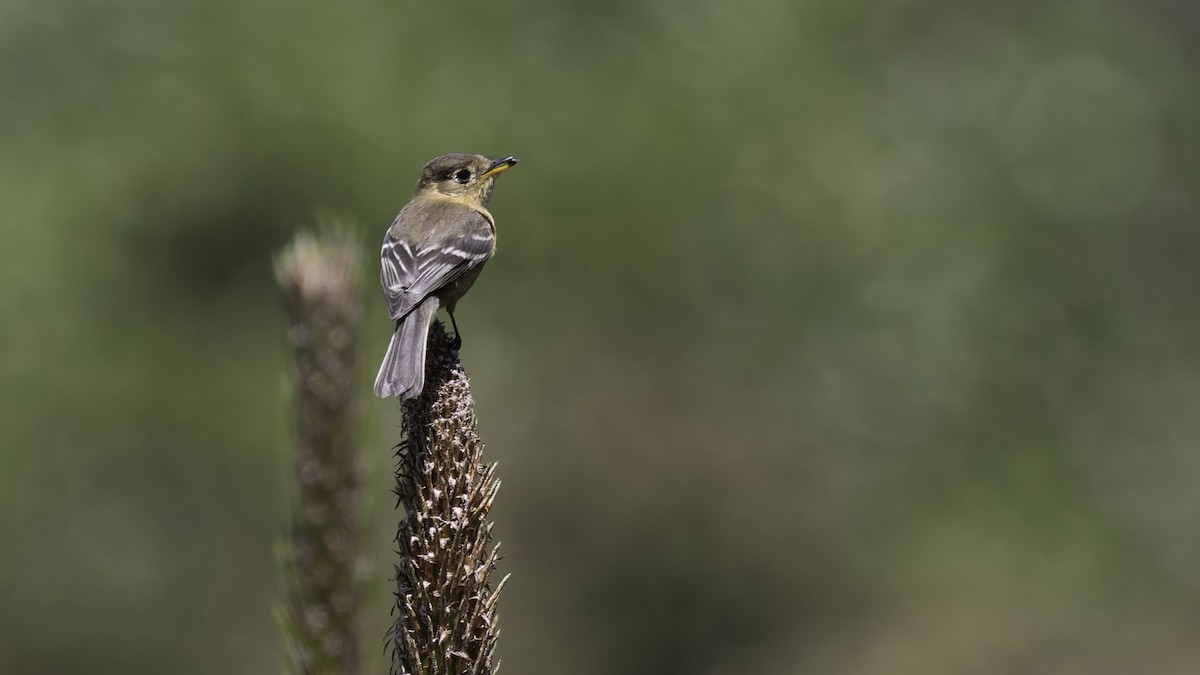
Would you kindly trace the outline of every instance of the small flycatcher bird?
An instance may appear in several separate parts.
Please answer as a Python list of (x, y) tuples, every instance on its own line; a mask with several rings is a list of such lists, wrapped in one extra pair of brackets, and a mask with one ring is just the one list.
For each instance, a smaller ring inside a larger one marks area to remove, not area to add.
[(381, 281), (390, 317), (395, 321), (395, 329), (373, 387), (377, 397), (415, 398), (424, 387), (426, 345), (429, 329), (439, 307), (445, 307), (455, 329), (454, 349), (461, 347), (461, 337), (453, 315), (457, 303), (474, 282), (487, 260), (494, 254), (496, 246), (495, 220), (487, 208), (496, 176), (519, 162), (514, 156), (494, 159), (472, 154), (446, 154), (426, 163), (413, 198), (399, 213), (385, 235), (381, 252)]

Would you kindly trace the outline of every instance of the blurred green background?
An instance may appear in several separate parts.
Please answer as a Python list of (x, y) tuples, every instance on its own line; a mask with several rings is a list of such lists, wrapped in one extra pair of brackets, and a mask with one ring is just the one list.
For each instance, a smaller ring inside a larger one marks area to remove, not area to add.
[[(1194, 673), (1200, 656), (1200, 228), (1200, 8), (1184, 2), (826, 0), (500, 2), (3, 0), (0, 20), (0, 673), (265, 673), (281, 669), (274, 542), (285, 529), (289, 492), (286, 323), (269, 261), (294, 231), (329, 213), (359, 222), (374, 281), (377, 243), (429, 157), (448, 151), (516, 154), (523, 164), (498, 182), (499, 253), (458, 312), (484, 436), (504, 484), (494, 513), (511, 581), (501, 601), (503, 671), (524, 674)], [(394, 403), (367, 397), (390, 327), (373, 284), (363, 328), (362, 384), (376, 598), (363, 645), (370, 672), (382, 672), (389, 585), (391, 453), (400, 419)]]

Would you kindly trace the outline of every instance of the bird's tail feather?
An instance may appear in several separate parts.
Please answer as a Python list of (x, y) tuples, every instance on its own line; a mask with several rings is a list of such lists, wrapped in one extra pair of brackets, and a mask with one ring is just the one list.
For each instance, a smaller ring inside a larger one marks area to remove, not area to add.
[(381, 398), (396, 397), (403, 399), (414, 398), (420, 394), (424, 386), (426, 348), (429, 330), (440, 303), (436, 297), (430, 296), (398, 323), (374, 383), (375, 394)]

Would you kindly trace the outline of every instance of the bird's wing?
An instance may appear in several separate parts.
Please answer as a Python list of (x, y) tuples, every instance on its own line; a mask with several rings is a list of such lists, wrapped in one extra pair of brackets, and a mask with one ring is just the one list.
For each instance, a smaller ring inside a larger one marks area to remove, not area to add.
[[(426, 223), (410, 232), (405, 228), (391, 227), (385, 236), (381, 251), (381, 282), (391, 318), (397, 320), (402, 318), (427, 297), (458, 278), (468, 270), (486, 261), (494, 252), (495, 238), (490, 222), (479, 212), (465, 208), (454, 217), (466, 220), (453, 227), (437, 227), (438, 223)], [(456, 235), (444, 238), (445, 231), (454, 231)], [(402, 212), (397, 219), (397, 224), (407, 215)], [(439, 240), (439, 229), (443, 236)]]

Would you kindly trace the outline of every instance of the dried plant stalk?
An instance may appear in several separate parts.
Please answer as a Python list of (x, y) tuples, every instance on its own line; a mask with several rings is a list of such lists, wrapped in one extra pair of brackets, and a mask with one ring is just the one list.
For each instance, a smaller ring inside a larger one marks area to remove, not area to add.
[(359, 671), (358, 489), (361, 473), (356, 449), (357, 435), (355, 343), (360, 315), (361, 254), (357, 242), (347, 235), (330, 232), (319, 237), (301, 233), (276, 261), (276, 275), (285, 292), (296, 359), (297, 432), (296, 467), (299, 489), (291, 539), (283, 546), (287, 597), (283, 619), (290, 643), (289, 666), (293, 673), (304, 675), (330, 674), (353, 675)]
[(495, 603), (506, 578), (493, 591), (488, 581), (497, 559), (497, 546), (491, 546), (490, 509), (499, 487), (494, 466), (482, 463), (484, 445), (477, 434), (475, 414), (468, 378), (440, 322), (431, 328), (427, 357), (425, 388), (420, 396), (403, 404), (405, 440), (399, 447), (396, 492), (405, 510), (397, 531), (399, 561), (396, 567), (396, 617), (392, 631), (392, 672), (404, 675), (489, 675), (499, 669), (493, 660), (498, 631)]

